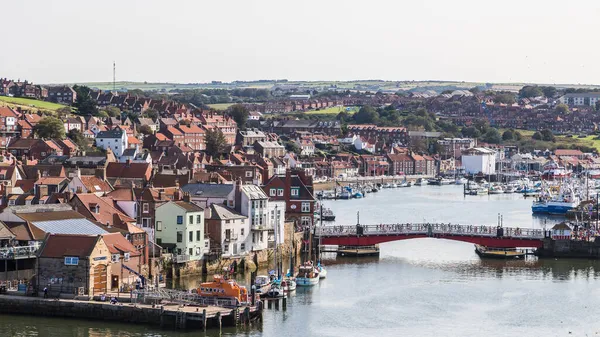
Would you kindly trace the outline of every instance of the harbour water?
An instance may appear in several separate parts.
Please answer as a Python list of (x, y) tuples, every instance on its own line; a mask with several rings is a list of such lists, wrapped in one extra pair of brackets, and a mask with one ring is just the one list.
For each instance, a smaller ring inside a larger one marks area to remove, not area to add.
[[(584, 260), (540, 260), (533, 258), (523, 261), (483, 261), (477, 257), (471, 244), (437, 239), (415, 239), (382, 244), (380, 258), (359, 259), (324, 256), (329, 276), (313, 289), (299, 289), (288, 303), (287, 311), (266, 310), (261, 328), (241, 328), (223, 331), (222, 336), (517, 336), (586, 336), (600, 335), (600, 305), (600, 262)], [(356, 212), (360, 211), (360, 224), (395, 223), (424, 221), (495, 225), (501, 212), (505, 226), (518, 227), (548, 228), (561, 219), (531, 216), (531, 200), (513, 194), (463, 197), (461, 186), (417, 186), (403, 189), (386, 189), (360, 200), (325, 201), (325, 205), (334, 211), (338, 225), (356, 224)], [(0, 336), (116, 336), (123, 337), (144, 336), (161, 337), (203, 335), (197, 332), (189, 333), (155, 330), (137, 326), (72, 320), (29, 318), (21, 316), (0, 316)], [(195, 286), (197, 278), (183, 280), (184, 286)], [(212, 331), (207, 336), (218, 336), (218, 331)]]

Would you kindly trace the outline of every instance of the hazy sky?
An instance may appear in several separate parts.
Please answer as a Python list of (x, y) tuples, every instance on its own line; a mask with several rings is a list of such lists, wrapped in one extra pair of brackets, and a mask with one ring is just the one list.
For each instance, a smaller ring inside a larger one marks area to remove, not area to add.
[(502, 1), (440, 0), (344, 0), (267, 1), (251, 0), (106, 0), (98, 1), (76, 0), (19, 0), (0, 3), (0, 21), (3, 27), (0, 51), (0, 77), (27, 79), (39, 83), (112, 81), (112, 60), (117, 62), (117, 80), (175, 82), (198, 82), (286, 78), (292, 80), (347, 80), (356, 79), (423, 80), (427, 79), (502, 82), (575, 83), (600, 83), (599, 53), (600, 2), (596, 0), (506, 0)]

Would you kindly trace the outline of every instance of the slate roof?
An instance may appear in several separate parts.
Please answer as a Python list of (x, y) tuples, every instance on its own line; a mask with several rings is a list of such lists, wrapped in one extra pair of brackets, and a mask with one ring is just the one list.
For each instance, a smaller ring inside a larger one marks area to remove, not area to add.
[(211, 215), (210, 219), (226, 220), (235, 219), (243, 219), (247, 218), (247, 217), (239, 213), (233, 209), (217, 204), (212, 204), (210, 205), (211, 209)]
[(52, 220), (31, 222), (32, 225), (37, 228), (46, 233), (55, 234), (68, 234), (91, 235), (99, 235), (109, 233), (96, 224), (85, 218), (74, 218), (72, 219), (68, 219)]
[(192, 196), (210, 197), (217, 198), (226, 198), (229, 194), (234, 188), (234, 184), (190, 184), (186, 185), (181, 188), (182, 191), (188, 193)]
[(40, 254), (40, 257), (49, 258), (62, 258), (66, 256), (74, 256), (82, 258), (89, 257), (96, 245), (100, 237), (96, 235), (68, 235), (60, 234), (58, 235), (50, 235), (47, 239)]

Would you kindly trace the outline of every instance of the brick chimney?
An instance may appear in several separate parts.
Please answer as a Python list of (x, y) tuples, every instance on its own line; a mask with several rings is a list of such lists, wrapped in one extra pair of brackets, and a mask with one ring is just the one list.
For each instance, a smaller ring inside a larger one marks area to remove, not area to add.
[(189, 193), (185, 193), (184, 191), (183, 196), (183, 201), (190, 203), (191, 201), (190, 195)]

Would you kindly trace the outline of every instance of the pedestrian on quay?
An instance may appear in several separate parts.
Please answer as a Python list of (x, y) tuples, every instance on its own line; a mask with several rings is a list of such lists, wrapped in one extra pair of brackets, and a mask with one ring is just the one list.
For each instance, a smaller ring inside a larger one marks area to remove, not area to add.
[(46, 287), (44, 287), (43, 292), (44, 293), (44, 297), (45, 299), (48, 298), (48, 288)]

